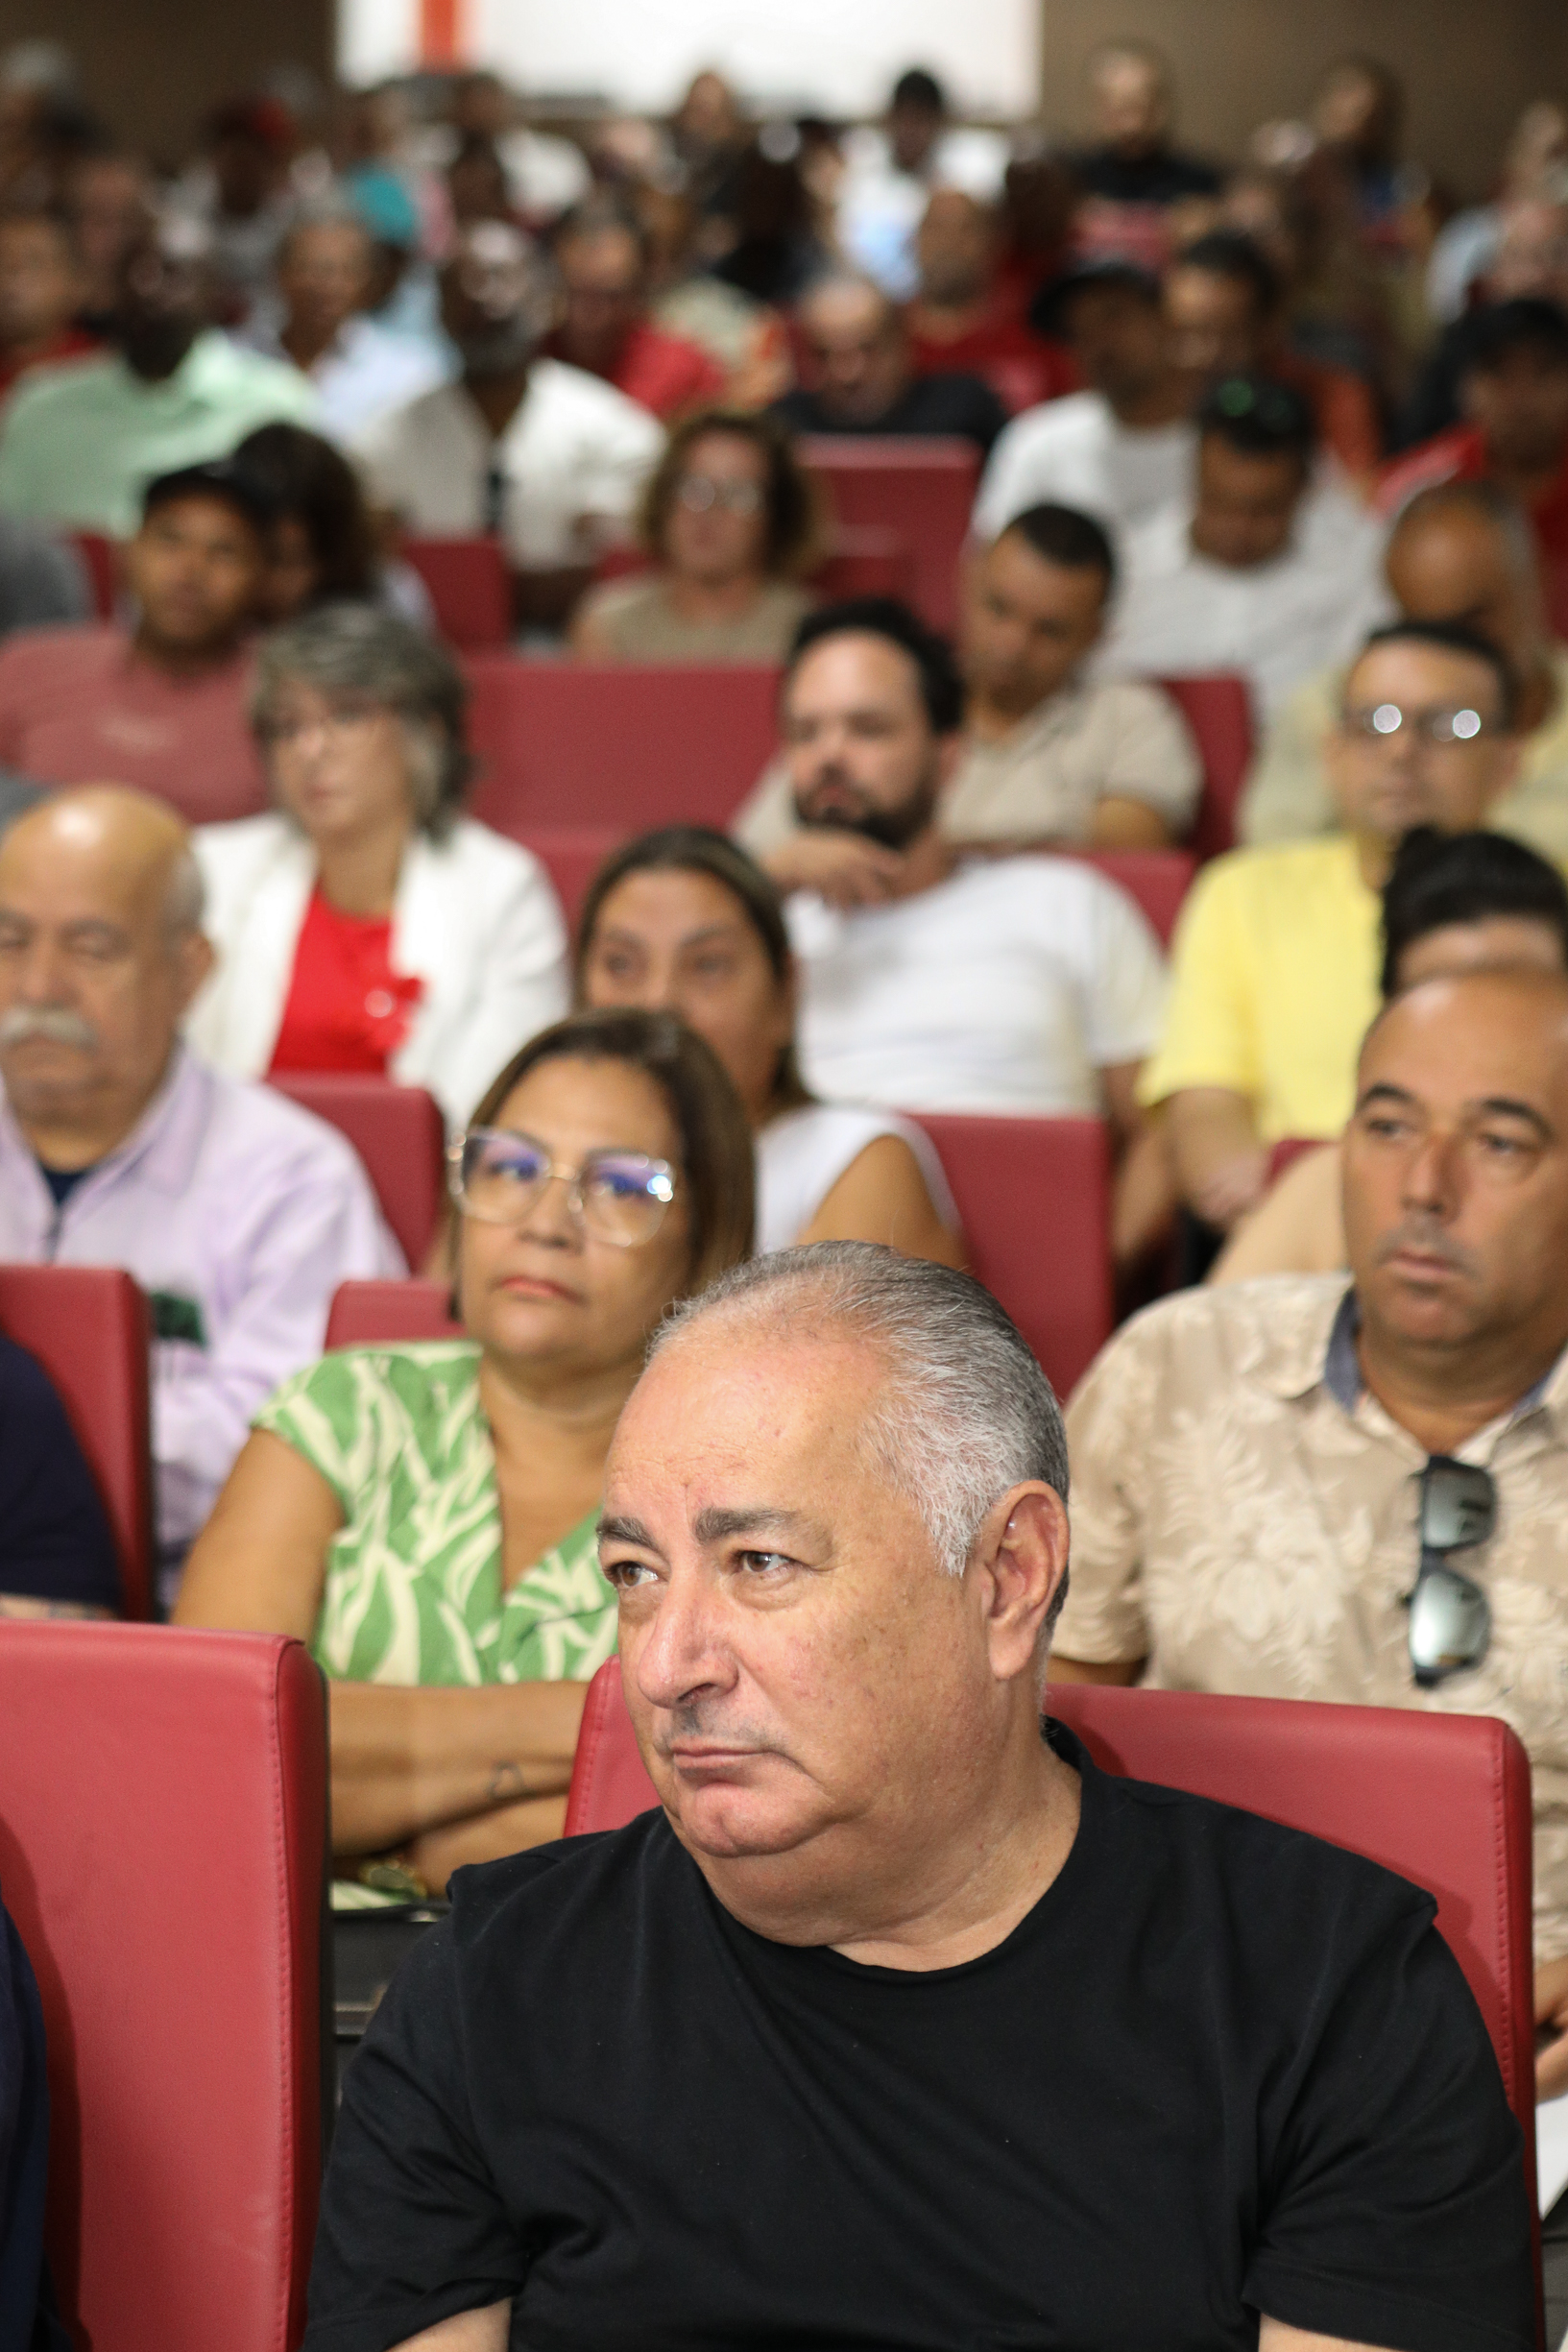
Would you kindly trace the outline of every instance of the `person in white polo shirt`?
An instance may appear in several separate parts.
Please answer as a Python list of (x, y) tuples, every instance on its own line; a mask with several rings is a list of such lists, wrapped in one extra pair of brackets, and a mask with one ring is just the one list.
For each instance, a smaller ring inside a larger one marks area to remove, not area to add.
[(784, 736), (800, 830), (766, 861), (791, 898), (787, 912), (800, 973), (799, 1042), (806, 1083), (824, 1099), (868, 1101), (919, 1110), (1108, 1117), (1119, 1151), (1114, 1243), (1122, 1262), (1137, 1257), (1163, 1224), (1169, 1199), (1161, 1153), (1134, 1101), (1136, 1076), (1158, 1032), (1165, 988), (1161, 954), (1144, 916), (1122, 891), (1081, 861), (1047, 857), (964, 860), (935, 824), (938, 796), (961, 751), (962, 685), (949, 649), (896, 600), (868, 598), (825, 608), (803, 624), (783, 692)]
[(553, 281), (544, 258), (521, 230), (490, 220), (466, 230), (442, 275), (442, 320), (463, 362), (461, 380), (437, 387), (377, 420), (354, 444), (373, 499), (414, 533), (438, 536), (495, 535), (503, 543), (517, 576), (519, 618), (537, 627), (559, 627), (583, 591), (606, 544), (627, 536), (640, 493), (663, 448), (663, 429), (647, 411), (595, 376), (538, 353), (554, 313)]

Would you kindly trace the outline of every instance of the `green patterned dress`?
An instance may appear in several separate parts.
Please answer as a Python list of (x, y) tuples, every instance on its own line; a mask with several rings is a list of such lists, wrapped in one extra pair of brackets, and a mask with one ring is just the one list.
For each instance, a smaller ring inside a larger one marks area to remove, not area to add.
[(478, 1395), (478, 1346), (462, 1341), (358, 1347), (334, 1352), (280, 1387), (253, 1421), (294, 1447), (329, 1485), (341, 1504), (345, 1522), (329, 1545), (322, 1607), (310, 1647), (331, 1677), (403, 1685), (588, 1679), (616, 1647), (616, 1597), (597, 1567), (594, 1511), (504, 1591), (500, 1515), (490, 1430)]

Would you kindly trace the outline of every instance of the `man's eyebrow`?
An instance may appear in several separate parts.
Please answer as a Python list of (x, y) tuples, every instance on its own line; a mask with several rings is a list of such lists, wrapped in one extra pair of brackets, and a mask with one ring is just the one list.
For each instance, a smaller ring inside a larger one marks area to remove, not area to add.
[(650, 1550), (655, 1548), (642, 1523), (634, 1517), (605, 1514), (598, 1522), (596, 1533), (600, 1543), (629, 1543)]
[(1386, 1101), (1409, 1105), (1414, 1103), (1416, 1098), (1406, 1089), (1385, 1080), (1374, 1082), (1366, 1087), (1359, 1098), (1356, 1106), (1358, 1110), (1377, 1101)]
[(708, 1506), (698, 1513), (692, 1530), (698, 1542), (705, 1545), (714, 1544), (740, 1534), (786, 1534), (800, 1532), (811, 1524), (803, 1514), (783, 1508), (758, 1505), (736, 1507)]
[(1484, 1097), (1476, 1107), (1485, 1115), (1514, 1118), (1532, 1126), (1545, 1140), (1555, 1140), (1556, 1130), (1542, 1112), (1529, 1103), (1504, 1096)]

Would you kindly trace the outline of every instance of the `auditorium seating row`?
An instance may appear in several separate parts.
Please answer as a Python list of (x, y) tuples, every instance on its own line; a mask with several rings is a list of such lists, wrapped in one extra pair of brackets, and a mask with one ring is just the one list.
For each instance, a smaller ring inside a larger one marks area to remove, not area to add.
[[(293, 2352), (300, 2341), (328, 2102), (323, 2089), (331, 1999), (323, 1896), (328, 1861), (326, 1722), (321, 1681), (302, 1645), (285, 1638), (131, 1626), (12, 1625), (0, 1649), (0, 1883), (38, 1976), (48, 2038), (52, 2116), (48, 2246), (64, 2316), (97, 2352)], [(1532, 2202), (1534, 2170), (1529, 1762), (1515, 1735), (1497, 1719), (1075, 1686), (1053, 1688), (1049, 1703), (1106, 1768), (1242, 1806), (1366, 1855), (1426, 1888), (1484, 2016), (1521, 2131)], [(612, 1661), (591, 1688), (568, 1803), (567, 1833), (618, 1826), (651, 1802)]]

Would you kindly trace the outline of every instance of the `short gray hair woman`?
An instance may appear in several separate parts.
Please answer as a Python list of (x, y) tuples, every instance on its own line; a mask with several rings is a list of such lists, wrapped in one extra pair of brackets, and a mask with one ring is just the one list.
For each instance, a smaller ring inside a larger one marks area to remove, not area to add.
[(263, 640), (257, 654), (251, 717), (267, 765), (275, 812), (196, 834), (219, 964), (191, 1015), (192, 1042), (221, 1068), (242, 1079), (304, 1072), (378, 1073), (432, 1090), (452, 1128), (462, 1126), (495, 1069), (566, 1008), (565, 926), (548, 879), (529, 853), (460, 812), (472, 764), (466, 741), (467, 683), (449, 653), (395, 614), (368, 604), (333, 603), (294, 620)]

